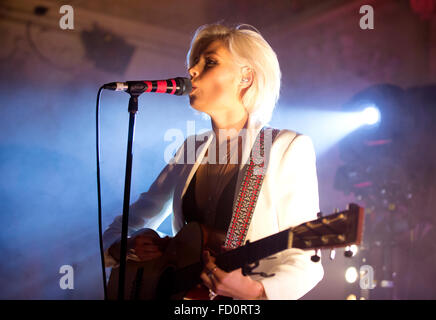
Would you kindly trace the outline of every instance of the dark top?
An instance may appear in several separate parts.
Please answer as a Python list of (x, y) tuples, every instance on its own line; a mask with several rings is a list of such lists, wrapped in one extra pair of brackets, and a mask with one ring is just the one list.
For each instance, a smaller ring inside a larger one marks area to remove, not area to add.
[(236, 184), (238, 175), (238, 171), (236, 170), (223, 190), (217, 202), (216, 210), (211, 209), (209, 212), (202, 212), (198, 207), (196, 203), (195, 194), (196, 179), (197, 171), (194, 175), (182, 200), (182, 208), (186, 223), (193, 222), (193, 221), (201, 223), (217, 231), (222, 232), (225, 234), (231, 221)]

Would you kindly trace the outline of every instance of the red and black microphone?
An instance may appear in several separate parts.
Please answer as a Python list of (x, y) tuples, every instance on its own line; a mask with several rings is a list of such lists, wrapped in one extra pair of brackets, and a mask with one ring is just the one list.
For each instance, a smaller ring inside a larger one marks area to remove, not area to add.
[(117, 82), (107, 83), (102, 88), (115, 91), (120, 91), (140, 93), (150, 92), (159, 93), (166, 93), (174, 95), (185, 95), (189, 94), (192, 90), (192, 85), (190, 79), (181, 77), (174, 78), (165, 80), (141, 80), (137, 81)]

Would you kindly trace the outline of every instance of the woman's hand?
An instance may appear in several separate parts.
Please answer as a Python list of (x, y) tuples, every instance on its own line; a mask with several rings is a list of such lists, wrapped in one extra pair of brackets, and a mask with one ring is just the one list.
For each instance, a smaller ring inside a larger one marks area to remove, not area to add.
[(208, 251), (204, 251), (203, 256), (205, 264), (205, 268), (200, 276), (203, 281), (204, 285), (214, 292), (215, 294), (225, 296), (232, 297), (237, 299), (252, 300), (265, 298), (265, 292), (262, 283), (251, 279), (251, 278), (242, 274), (242, 270), (238, 269), (228, 273), (219, 268), (215, 264), (215, 258), (210, 255)]
[[(165, 249), (170, 239), (167, 235), (165, 238), (160, 238), (154, 231), (147, 229), (143, 231), (135, 234), (135, 235), (128, 239), (127, 248), (127, 259), (139, 262), (148, 261), (160, 257)], [(111, 246), (108, 253), (118, 261), (119, 261), (120, 257), (120, 241)]]
[(144, 233), (132, 238), (133, 246), (128, 252), (128, 258), (135, 261), (146, 261), (158, 258), (161, 256), (167, 245), (170, 238), (167, 236), (164, 238), (160, 238), (159, 236), (155, 236), (155, 234), (150, 234)]

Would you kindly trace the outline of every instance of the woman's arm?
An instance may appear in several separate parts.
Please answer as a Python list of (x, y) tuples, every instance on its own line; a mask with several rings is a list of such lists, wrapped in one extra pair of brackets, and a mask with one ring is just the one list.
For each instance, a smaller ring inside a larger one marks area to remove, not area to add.
[[(291, 142), (284, 153), (276, 174), (277, 187), (275, 188), (277, 205), (277, 218), (279, 230), (283, 230), (307, 221), (316, 219), (319, 208), (318, 186), (316, 168), (316, 157), (311, 139), (301, 134)], [(262, 271), (276, 274), (272, 277), (260, 279), (268, 299), (299, 299), (313, 288), (323, 277), (323, 269), (321, 262), (315, 263), (309, 258), (314, 254), (314, 250), (306, 251), (292, 248), (275, 255), (276, 259), (271, 261), (267, 270), (263, 269)]]
[[(182, 145), (171, 160), (160, 173), (156, 180), (152, 184), (147, 192), (141, 193), (139, 197), (134, 203), (130, 205), (129, 212), (129, 217), (128, 234), (130, 235), (140, 229), (145, 227), (154, 229), (158, 227), (171, 212), (171, 207), (175, 186), (180, 178), (182, 170), (184, 166), (184, 156), (186, 143), (186, 139), (183, 145)], [(105, 231), (103, 235), (103, 246), (105, 253), (105, 261), (106, 267), (110, 267), (115, 266), (118, 262), (109, 253), (109, 248), (120, 240), (122, 225), (122, 215), (118, 215)]]

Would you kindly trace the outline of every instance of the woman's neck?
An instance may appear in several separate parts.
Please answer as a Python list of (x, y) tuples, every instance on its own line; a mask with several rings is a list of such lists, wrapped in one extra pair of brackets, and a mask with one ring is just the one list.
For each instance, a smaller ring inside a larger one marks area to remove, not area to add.
[(228, 112), (224, 112), (213, 116), (211, 116), (212, 127), (216, 136), (218, 140), (220, 135), (220, 134), (229, 137), (231, 137), (238, 134), (240, 130), (246, 127), (249, 115), (245, 108), (241, 108), (241, 109), (233, 111)]

